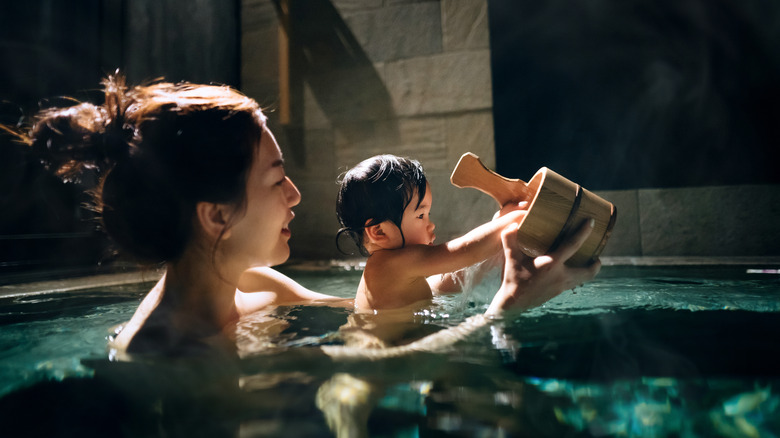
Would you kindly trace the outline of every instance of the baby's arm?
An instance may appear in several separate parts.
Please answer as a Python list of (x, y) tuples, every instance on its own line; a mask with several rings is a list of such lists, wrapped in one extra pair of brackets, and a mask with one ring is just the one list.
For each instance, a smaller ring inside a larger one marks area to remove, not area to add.
[(525, 214), (525, 211), (513, 211), (478, 227), (463, 236), (442, 244), (433, 246), (423, 245), (412, 245), (399, 250), (394, 255), (391, 269), (396, 272), (403, 273), (407, 277), (421, 277), (426, 278), (438, 274), (449, 273), (485, 260), (498, 253), (501, 247), (500, 231), (511, 223), (518, 223)]
[(430, 276), (427, 280), (434, 295), (440, 295), (460, 293), (466, 283), (473, 285), (480, 284), (485, 276), (494, 269), (498, 268), (503, 266), (504, 262), (503, 254), (499, 253), (475, 265), (469, 266), (453, 272)]
[[(432, 276), (427, 279), (433, 293), (436, 294), (449, 294), (461, 292), (466, 279), (466, 275), (472, 275), (471, 280), (472, 284), (479, 284), (487, 273), (495, 268), (502, 267), (504, 263), (504, 256), (503, 251), (497, 251), (494, 255), (485, 260), (473, 269), (466, 270), (468, 267), (452, 272)], [(514, 211), (528, 211), (529, 203), (524, 201), (519, 203), (513, 202), (508, 203), (493, 215), (493, 220), (503, 216)]]

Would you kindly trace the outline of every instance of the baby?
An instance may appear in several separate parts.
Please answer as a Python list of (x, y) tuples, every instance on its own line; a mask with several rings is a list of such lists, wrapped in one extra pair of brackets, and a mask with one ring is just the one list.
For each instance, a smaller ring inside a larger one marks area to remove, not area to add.
[(525, 214), (518, 204), (504, 206), (499, 217), (474, 229), (463, 236), (442, 244), (435, 245), (434, 225), (430, 217), (432, 193), (419, 161), (390, 155), (379, 155), (362, 161), (343, 176), (337, 202), (337, 215), (341, 226), (337, 238), (344, 233), (350, 235), (362, 253), (368, 257), (355, 299), (355, 306), (358, 311), (393, 309), (409, 306), (419, 301), (431, 299), (434, 293), (450, 292), (456, 283), (455, 272), (501, 253), (501, 231), (508, 226), (519, 222)]

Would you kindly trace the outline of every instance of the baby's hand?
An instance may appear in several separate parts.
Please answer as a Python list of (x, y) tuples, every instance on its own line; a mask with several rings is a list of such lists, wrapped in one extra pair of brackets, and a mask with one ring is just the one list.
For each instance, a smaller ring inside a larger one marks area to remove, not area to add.
[(527, 211), (530, 206), (530, 203), (526, 201), (519, 202), (510, 202), (506, 204), (494, 215), (493, 219), (503, 216), (510, 212), (515, 211)]

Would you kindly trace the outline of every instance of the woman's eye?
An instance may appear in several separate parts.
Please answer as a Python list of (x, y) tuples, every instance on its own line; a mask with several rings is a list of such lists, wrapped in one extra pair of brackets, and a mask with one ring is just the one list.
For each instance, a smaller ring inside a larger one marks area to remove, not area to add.
[(283, 178), (274, 184), (277, 186), (280, 186), (285, 182), (286, 178), (287, 177)]

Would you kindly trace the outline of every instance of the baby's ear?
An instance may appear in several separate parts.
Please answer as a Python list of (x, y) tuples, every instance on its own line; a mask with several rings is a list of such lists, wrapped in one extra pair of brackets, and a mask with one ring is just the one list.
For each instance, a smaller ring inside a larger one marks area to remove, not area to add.
[(366, 236), (369, 242), (374, 243), (379, 243), (384, 241), (388, 239), (387, 233), (384, 231), (383, 226), (384, 222), (382, 223), (373, 225), (365, 227)]

